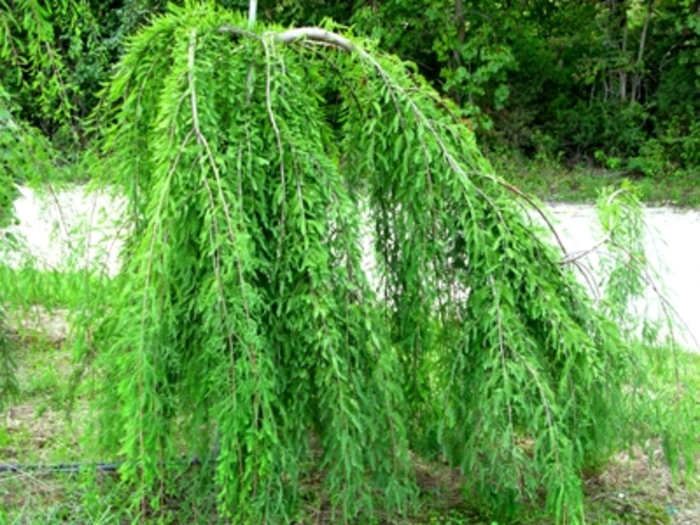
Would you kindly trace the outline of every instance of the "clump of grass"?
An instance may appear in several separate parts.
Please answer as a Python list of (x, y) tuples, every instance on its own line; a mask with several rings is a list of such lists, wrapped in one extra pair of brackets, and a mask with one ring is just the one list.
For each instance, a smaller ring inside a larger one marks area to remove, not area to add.
[(516, 155), (499, 152), (491, 155), (490, 159), (499, 173), (513, 184), (545, 201), (580, 203), (593, 203), (604, 188), (610, 186), (617, 186), (630, 179), (638, 189), (641, 199), (649, 205), (668, 205), (695, 208), (700, 207), (700, 186), (698, 182), (698, 173), (682, 172), (667, 174), (662, 177), (646, 176), (636, 172), (616, 170), (583, 164), (568, 166), (556, 160), (539, 159), (531, 160)]

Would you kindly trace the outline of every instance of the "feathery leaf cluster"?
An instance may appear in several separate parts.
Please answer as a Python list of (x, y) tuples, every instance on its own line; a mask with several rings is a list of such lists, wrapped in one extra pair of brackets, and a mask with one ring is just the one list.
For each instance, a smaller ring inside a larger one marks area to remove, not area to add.
[[(118, 280), (119, 294), (106, 306), (96, 342), (106, 387), (98, 399), (100, 446), (127, 461), (121, 473), (134, 487), (132, 503), (160, 512), (176, 488), (182, 466), (166, 461), (182, 454), (199, 457), (204, 467), (198, 483), (214, 494), (218, 514), (237, 523), (291, 520), (299, 508), (301, 487), (310, 474), (317, 473), (336, 519), (350, 520), (382, 509), (406, 511), (415, 492), (409, 452), (441, 456), (464, 471), (479, 499), (508, 511), (545, 489), (548, 506), (558, 521), (577, 521), (582, 515), (581, 469), (602, 459), (626, 435), (627, 385), (633, 378), (632, 350), (613, 323), (595, 307), (555, 249), (544, 242), (513, 196), (480, 154), (470, 131), (451, 115), (449, 105), (397, 59), (372, 52), (370, 43), (337, 37), (293, 38), (279, 28), (247, 29), (243, 18), (208, 5), (173, 8), (133, 38), (106, 95), (108, 181), (129, 195), (131, 231)], [(371, 239), (376, 268), (367, 269), (365, 239)]]

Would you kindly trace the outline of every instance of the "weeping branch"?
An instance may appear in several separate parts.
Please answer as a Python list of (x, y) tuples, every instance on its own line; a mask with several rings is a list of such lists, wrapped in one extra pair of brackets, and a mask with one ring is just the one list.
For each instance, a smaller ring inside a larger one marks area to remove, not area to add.
[[(95, 340), (109, 387), (100, 396), (99, 442), (112, 454), (126, 456), (125, 479), (137, 485), (131, 503), (166, 500), (179, 479), (159, 461), (173, 450), (187, 449), (203, 456), (215, 432), (219, 441), (214, 473), (205, 471), (197, 481), (216, 495), (216, 514), (241, 523), (285, 522), (298, 519), (303, 480), (320, 474), (323, 495), (336, 521), (368, 521), (378, 512), (409, 511), (416, 489), (411, 473), (411, 454), (441, 455), (466, 473), (470, 489), (487, 508), (499, 508), (546, 493), (558, 521), (583, 516), (580, 472), (622, 442), (619, 421), (631, 421), (628, 387), (635, 380), (630, 347), (561, 262), (561, 250), (540, 240), (520, 207), (537, 203), (500, 179), (480, 153), (473, 136), (440, 102), (440, 97), (397, 58), (369, 52), (362, 42), (319, 28), (259, 31), (243, 18), (208, 5), (191, 12), (189, 7), (155, 20), (134, 39), (111, 86), (105, 107), (117, 107), (106, 139), (113, 156), (112, 185), (133, 189), (134, 174), (142, 173), (133, 199), (142, 202), (124, 261), (118, 296), (112, 298)], [(364, 270), (365, 223), (374, 230), (375, 275)], [(231, 46), (229, 35), (249, 39), (251, 45)], [(521, 448), (531, 442), (532, 455)]]

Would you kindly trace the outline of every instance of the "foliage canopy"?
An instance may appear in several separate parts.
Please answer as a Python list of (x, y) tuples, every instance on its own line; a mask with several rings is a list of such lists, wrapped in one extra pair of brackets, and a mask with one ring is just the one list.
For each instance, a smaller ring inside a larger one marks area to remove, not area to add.
[[(581, 472), (597, 465), (619, 446), (663, 434), (669, 458), (679, 463), (676, 444), (693, 429), (669, 430), (644, 395), (644, 358), (612, 321), (618, 311), (596, 305), (526, 212), (534, 203), (493, 173), (454, 104), (440, 97), (409, 64), (378, 51), (371, 41), (332, 33), (333, 26), (287, 30), (273, 25), (251, 29), (243, 18), (212, 4), (171, 8), (129, 39), (96, 113), (103, 183), (129, 198), (124, 228), (129, 232), (120, 272), (104, 297), (91, 298), (79, 321), (81, 357), (102, 386), (95, 393), (95, 454), (124, 460), (121, 480), (131, 488), (131, 507), (167, 521), (174, 493), (182, 507), (244, 524), (297, 520), (310, 482), (322, 481), (321, 503), (337, 520), (363, 520), (381, 511), (409, 512), (416, 493), (414, 458), (442, 459), (465, 473), (465, 489), (487, 509), (500, 509), (506, 519), (525, 501), (545, 496), (548, 512), (559, 522), (583, 521)], [(77, 4), (61, 1), (52, 12), (35, 0), (17, 3), (40, 18), (34, 21), (0, 11), (0, 24), (37, 36), (32, 46), (12, 38), (1, 43), (0, 59), (32, 62), (32, 68), (3, 73), (0, 82), (27, 95), (38, 88), (50, 69), (56, 72), (37, 104), (43, 119), (79, 141), (72, 119), (92, 105), (78, 95), (82, 81), (93, 86), (105, 73), (108, 52), (95, 34), (84, 36)], [(17, 123), (0, 94), (0, 172), (1, 192), (26, 178), (38, 161), (55, 164), (51, 148), (34, 129)], [(43, 56), (58, 36), (49, 30), (51, 17), (62, 20), (63, 35), (77, 50), (87, 43), (95, 67), (85, 76), (62, 84), (73, 55)], [(615, 268), (612, 279), (633, 291), (637, 283)], [(500, 79), (510, 60), (505, 51), (492, 74)], [(139, 25), (132, 1), (121, 25)], [(461, 95), (487, 94), (473, 81)], [(3, 340), (3, 380), (11, 366)], [(170, 460), (180, 456), (198, 458), (196, 465)], [(15, 194), (1, 193), (0, 206), (7, 207)], [(451, 91), (461, 90), (457, 63)], [(91, 3), (78, 6), (92, 17)]]
[[(600, 313), (554, 247), (544, 242), (521, 207), (531, 205), (495, 175), (477, 149), (473, 135), (409, 64), (376, 51), (369, 42), (319, 29), (284, 30), (273, 26), (250, 30), (239, 16), (212, 6), (189, 5), (160, 16), (131, 40), (105, 95), (103, 154), (108, 161), (104, 181), (129, 196), (128, 237), (116, 293), (102, 304), (93, 341), (83, 347), (105, 385), (96, 398), (99, 450), (124, 459), (123, 480), (134, 487), (132, 505), (163, 514), (169, 494), (178, 493), (184, 464), (165, 461), (183, 454), (200, 458), (196, 505), (205, 505), (210, 492), (218, 513), (237, 522), (274, 522), (295, 519), (305, 482), (314, 475), (323, 480), (324, 494), (336, 519), (350, 520), (382, 510), (409, 511), (416, 490), (410, 453), (443, 458), (467, 474), (468, 488), (482, 502), (509, 513), (544, 489), (549, 512), (560, 522), (582, 521), (581, 470), (597, 464), (630, 434), (629, 421), (639, 400), (633, 387), (639, 381), (635, 352), (609, 318)], [(368, 237), (377, 267), (370, 269), (364, 254)]]

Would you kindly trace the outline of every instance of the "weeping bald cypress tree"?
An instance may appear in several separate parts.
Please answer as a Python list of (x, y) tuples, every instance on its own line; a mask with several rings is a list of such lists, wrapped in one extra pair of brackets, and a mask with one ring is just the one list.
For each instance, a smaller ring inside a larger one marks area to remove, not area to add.
[[(416, 491), (409, 450), (427, 457), (442, 456), (465, 473), (469, 489), (485, 503), (507, 509), (544, 492), (551, 514), (564, 523), (582, 519), (581, 469), (602, 459), (625, 436), (633, 369), (630, 349), (611, 322), (599, 313), (555, 248), (546, 243), (521, 208), (530, 204), (494, 174), (479, 152), (472, 133), (451, 113), (450, 108), (408, 65), (375, 51), (371, 44), (318, 29), (247, 28), (241, 17), (209, 5), (172, 9), (133, 38), (106, 94), (108, 181), (130, 199), (129, 234), (118, 279), (119, 294), (109, 299), (94, 342), (105, 387), (98, 396), (100, 449), (125, 460), (121, 476), (133, 489), (132, 503), (162, 513), (171, 494), (181, 495), (182, 465), (167, 461), (182, 455), (200, 458), (196, 506), (211, 501), (220, 517), (238, 523), (286, 522), (298, 515), (303, 488), (314, 475), (321, 479), (323, 499), (337, 520), (365, 519), (376, 511), (407, 511)], [(368, 270), (366, 238), (377, 267)]]

